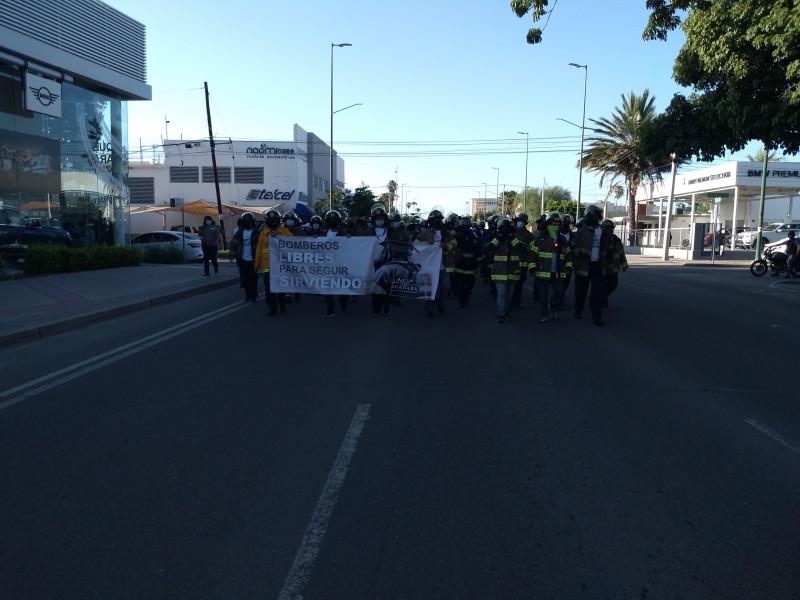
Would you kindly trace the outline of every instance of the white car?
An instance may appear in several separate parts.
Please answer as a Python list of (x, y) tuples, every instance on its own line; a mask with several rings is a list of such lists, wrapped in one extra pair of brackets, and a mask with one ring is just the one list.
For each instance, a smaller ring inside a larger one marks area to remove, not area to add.
[(148, 249), (158, 249), (164, 251), (174, 248), (180, 249), (183, 248), (184, 260), (189, 261), (199, 261), (203, 259), (202, 244), (200, 238), (194, 235), (178, 231), (156, 231), (140, 234), (133, 237), (130, 242), (131, 246), (141, 249), (145, 254)]
[[(762, 246), (785, 238), (790, 230), (800, 234), (800, 223), (771, 223), (762, 229)], [(755, 230), (740, 233), (736, 235), (735, 244), (738, 247), (749, 248), (754, 247), (758, 237), (758, 232)]]

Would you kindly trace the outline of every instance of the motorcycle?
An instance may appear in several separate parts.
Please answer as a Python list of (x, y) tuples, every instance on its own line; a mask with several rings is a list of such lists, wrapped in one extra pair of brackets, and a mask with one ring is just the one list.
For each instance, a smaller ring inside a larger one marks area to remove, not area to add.
[[(755, 276), (763, 276), (769, 271), (776, 274), (786, 273), (787, 264), (787, 256), (781, 249), (782, 245), (776, 247), (768, 245), (763, 249), (761, 258), (753, 261), (750, 266), (750, 272)], [(792, 270), (793, 277), (800, 277), (800, 261), (795, 260)]]

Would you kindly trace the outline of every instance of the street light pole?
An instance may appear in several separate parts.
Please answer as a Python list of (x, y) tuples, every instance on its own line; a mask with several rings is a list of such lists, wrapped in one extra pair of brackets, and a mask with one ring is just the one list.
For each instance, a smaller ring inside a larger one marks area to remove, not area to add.
[(343, 43), (337, 44), (331, 43), (330, 76), (330, 172), (329, 195), (329, 210), (332, 210), (332, 199), (335, 186), (334, 161), (333, 138), (333, 116), (334, 112), (333, 107), (333, 65), (334, 47), (348, 47), (353, 45), (349, 43)]
[(584, 82), (583, 109), (582, 113), (581, 136), (581, 140), (579, 160), (579, 171), (578, 196), (576, 206), (576, 222), (580, 217), (581, 190), (582, 182), (582, 169), (585, 129), (585, 121), (586, 99), (588, 72), (588, 65), (582, 65), (575, 63), (569, 63), (569, 66), (571, 66), (584, 69), (585, 73)]
[(523, 212), (527, 212), (527, 207), (526, 203), (527, 197), (528, 170), (528, 159), (529, 137), (529, 133), (527, 132), (518, 131), (519, 134), (526, 136), (526, 150), (525, 173), (525, 181), (523, 195)]
[(496, 201), (498, 209), (502, 212), (502, 208), (500, 204), (499, 193), (499, 171), (500, 171), (499, 167), (493, 167), (491, 168), (497, 171), (496, 190)]

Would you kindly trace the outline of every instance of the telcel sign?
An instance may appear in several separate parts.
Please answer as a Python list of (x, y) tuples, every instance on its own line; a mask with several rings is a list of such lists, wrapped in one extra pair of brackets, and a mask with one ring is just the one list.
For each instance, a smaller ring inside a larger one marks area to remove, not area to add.
[(251, 189), (247, 195), (245, 200), (271, 200), (290, 201), (296, 190), (292, 190), (291, 192), (284, 192), (279, 189), (272, 190), (262, 189)]
[(292, 148), (281, 148), (273, 146), (268, 146), (267, 143), (261, 143), (259, 147), (246, 147), (246, 158), (260, 158), (295, 159), (295, 150)]

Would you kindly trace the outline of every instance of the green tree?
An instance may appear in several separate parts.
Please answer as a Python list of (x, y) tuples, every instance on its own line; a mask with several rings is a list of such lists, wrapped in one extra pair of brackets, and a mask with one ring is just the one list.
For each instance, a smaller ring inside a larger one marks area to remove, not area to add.
[(608, 185), (613, 188), (620, 178), (624, 181), (624, 186), (628, 191), (628, 222), (631, 230), (636, 229), (636, 193), (641, 183), (646, 180), (652, 181), (660, 179), (660, 173), (669, 169), (671, 162), (665, 149), (660, 151), (646, 144), (643, 134), (657, 116), (654, 104), (655, 98), (649, 96), (649, 90), (645, 90), (640, 97), (632, 91), (628, 96), (622, 95), (622, 107), (616, 107), (611, 118), (591, 119), (593, 135), (587, 138), (588, 148), (584, 151), (583, 164), (587, 172), (599, 173), (601, 188), (605, 179), (609, 178)]
[[(645, 0), (650, 15), (643, 33), (644, 40), (666, 40), (670, 31), (681, 27), (687, 40), (676, 58), (673, 75), (675, 82), (694, 90), (689, 96), (676, 94), (664, 114), (659, 116), (652, 128), (652, 138), (680, 158), (695, 156), (701, 160), (710, 160), (729, 151), (739, 151), (751, 140), (759, 140), (769, 150), (782, 149), (785, 154), (796, 154), (800, 149), (800, 11), (797, 0)], [(535, 23), (551, 16), (548, 0), (511, 0), (511, 10), (520, 17), (530, 13)], [(542, 41), (542, 29), (532, 29), (528, 34), (528, 43), (536, 44)]]
[[(571, 212), (573, 215), (576, 209), (576, 204), (572, 199), (572, 194), (568, 189), (558, 185), (545, 187), (544, 196), (544, 212), (546, 213), (552, 210), (557, 210), (563, 213)], [(538, 187), (528, 188), (526, 211), (531, 219), (534, 220), (541, 214), (542, 208), (542, 189)], [(516, 213), (524, 211), (521, 199), (517, 199), (515, 207)]]
[(361, 187), (357, 187), (353, 193), (346, 195), (342, 203), (348, 214), (358, 217), (369, 217), (372, 207), (376, 202), (376, 195), (371, 191), (367, 185), (362, 182)]
[[(658, 0), (644, 34), (645, 39), (666, 39), (668, 32), (681, 25), (687, 39), (675, 60), (674, 81), (695, 90), (687, 98), (679, 94), (674, 97), (663, 118), (662, 131), (672, 133), (666, 140), (681, 157), (697, 156), (700, 160), (709, 160), (726, 152), (740, 150), (751, 140), (761, 141), (768, 150), (783, 149), (784, 153), (795, 154), (800, 150), (800, 11), (795, 0), (673, 0), (668, 6), (664, 0)], [(677, 10), (688, 10), (687, 18), (681, 23)]]
[(332, 195), (332, 200), (327, 198), (318, 201), (313, 204), (312, 211), (316, 214), (322, 216), (330, 209), (341, 211), (344, 209), (343, 202), (346, 196), (350, 191), (346, 189), (344, 190), (335, 190)]
[(497, 208), (501, 214), (508, 215), (516, 214), (515, 209), (517, 202), (518, 193), (514, 190), (503, 190), (500, 201), (501, 205)]

